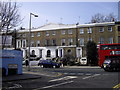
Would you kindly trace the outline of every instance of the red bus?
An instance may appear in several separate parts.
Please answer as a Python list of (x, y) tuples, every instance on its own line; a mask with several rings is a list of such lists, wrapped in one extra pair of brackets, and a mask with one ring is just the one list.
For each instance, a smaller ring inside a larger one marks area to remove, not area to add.
[(109, 58), (112, 59), (120, 59), (120, 43), (116, 43), (112, 44), (100, 44), (98, 50), (98, 54), (99, 58), (98, 65), (101, 67), (103, 67), (103, 64), (105, 60)]

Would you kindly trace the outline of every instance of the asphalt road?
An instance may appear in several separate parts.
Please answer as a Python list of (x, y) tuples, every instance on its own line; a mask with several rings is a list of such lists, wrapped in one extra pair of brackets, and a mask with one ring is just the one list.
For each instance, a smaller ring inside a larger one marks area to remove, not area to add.
[[(24, 89), (38, 90), (45, 89), (60, 89), (65, 88), (67, 89), (76, 88), (80, 89), (78, 88), (94, 89), (92, 88), (101, 89), (110, 89), (115, 88), (116, 85), (120, 84), (120, 72), (105, 72), (103, 69), (99, 68), (68, 68), (69, 67), (61, 68), (45, 68), (35, 67), (31, 67), (31, 72), (35, 73), (39, 73), (39, 76), (41, 73), (41, 78), (27, 80), (23, 80), (8, 82), (3, 83), (3, 89), (13, 89), (17, 88)], [(28, 69), (24, 68), (24, 72)], [(57, 72), (57, 76), (56, 74)]]

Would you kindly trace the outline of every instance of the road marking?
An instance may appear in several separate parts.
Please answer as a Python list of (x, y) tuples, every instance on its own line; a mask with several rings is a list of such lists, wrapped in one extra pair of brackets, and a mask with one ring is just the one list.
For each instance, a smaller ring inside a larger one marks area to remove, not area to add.
[(92, 75), (88, 73), (86, 74), (84, 75)]
[(119, 84), (113, 87), (114, 88), (120, 88), (120, 82)]
[(67, 74), (69, 73), (65, 73), (63, 74)]
[(61, 83), (48, 86), (47, 86), (40, 88), (34, 89), (32, 90), (37, 90), (42, 89), (54, 87), (66, 84), (74, 82), (75, 81), (67, 81), (69, 82), (65, 82)]
[(69, 75), (75, 75), (77, 73), (69, 73)]
[(8, 89), (13, 89), (17, 88), (21, 88), (23, 87), (19, 84), (15, 84), (11, 87), (8, 87)]
[(96, 74), (94, 75), (85, 77), (82, 79), (86, 79), (98, 76), (101, 74)]
[(77, 73), (77, 75), (84, 75), (84, 73)]
[(56, 81), (65, 80), (76, 78), (78, 77), (76, 76), (66, 76), (66, 77), (55, 79), (49, 81), (47, 82), (52, 82)]

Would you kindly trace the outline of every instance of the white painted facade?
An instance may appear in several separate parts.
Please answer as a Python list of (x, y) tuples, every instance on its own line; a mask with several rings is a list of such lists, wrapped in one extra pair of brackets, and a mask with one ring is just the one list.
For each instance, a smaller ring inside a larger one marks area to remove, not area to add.
[[(49, 47), (30, 47), (30, 53), (32, 56), (32, 52), (34, 49), (36, 57), (40, 57), (44, 59), (50, 59), (58, 57), (56, 56), (63, 57), (64, 55), (63, 48), (58, 46), (53, 46)], [(26, 57), (28, 48), (24, 48), (23, 50), (22, 48), (23, 54), (24, 59)], [(47, 57), (47, 51), (50, 50), (50, 57)], [(58, 53), (58, 55), (55, 54)], [(57, 50), (59, 51), (56, 51)]]
[[(65, 45), (64, 47), (58, 46), (52, 46), (48, 47), (30, 47), (30, 53), (32, 56), (32, 52), (34, 49), (36, 57), (40, 57), (44, 59), (50, 59), (58, 57), (56, 56), (63, 57), (64, 57), (64, 49)], [(79, 46), (79, 48), (76, 48), (76, 52), (77, 56), (75, 57), (79, 58), (82, 57), (82, 50)], [(28, 48), (24, 49), (26, 48), (22, 49), (23, 53), (23, 57), (25, 58), (26, 57)], [(50, 57), (47, 57), (47, 51), (50, 50)], [(56, 50), (57, 50), (57, 51), (56, 52)]]

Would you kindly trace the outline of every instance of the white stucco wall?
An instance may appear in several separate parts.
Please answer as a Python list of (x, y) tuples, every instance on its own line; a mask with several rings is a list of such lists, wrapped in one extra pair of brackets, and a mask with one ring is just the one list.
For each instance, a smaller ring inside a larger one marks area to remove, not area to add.
[[(54, 46), (50, 46), (48, 47), (32, 47), (30, 48), (30, 52), (32, 55), (32, 50), (36, 51), (35, 52), (35, 55), (38, 57), (40, 57), (40, 50), (42, 50), (42, 58), (44, 59), (48, 59), (46, 58), (47, 54), (47, 51), (50, 50), (51, 52), (51, 59), (56, 57), (56, 49), (58, 49), (58, 56), (61, 57), (61, 49), (62, 51), (62, 58), (64, 55), (64, 49), (63, 48), (65, 47)], [(76, 49), (76, 53), (78, 58), (82, 57), (82, 49), (83, 48), (79, 47), (77, 48)], [(25, 57), (25, 53), (26, 53), (24, 49), (23, 50), (23, 57)], [(28, 49), (27, 47), (26, 51)]]
[[(32, 50), (36, 51), (35, 52), (35, 54), (38, 58), (40, 55), (40, 50), (42, 50), (42, 58), (44, 59), (48, 59), (46, 58), (47, 54), (47, 50), (50, 50), (51, 52), (51, 58), (57, 57), (56, 56), (56, 51), (57, 47), (32, 47), (30, 48), (30, 52), (32, 55)], [(22, 48), (23, 52), (23, 57), (25, 57), (25, 50), (23, 49)], [(27, 49), (28, 49), (28, 48), (27, 47)]]

